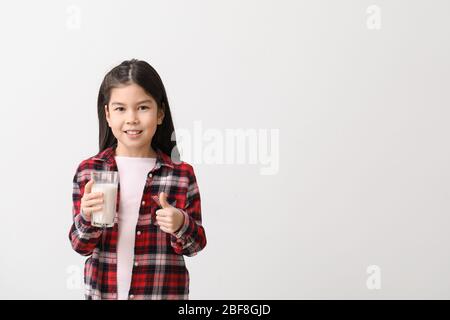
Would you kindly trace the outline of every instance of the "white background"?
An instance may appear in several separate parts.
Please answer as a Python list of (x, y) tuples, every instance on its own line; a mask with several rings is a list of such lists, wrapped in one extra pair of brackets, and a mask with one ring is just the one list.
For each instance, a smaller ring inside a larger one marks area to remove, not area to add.
[[(210, 164), (190, 162), (194, 167), (202, 198), (202, 215), (208, 243), (203, 251), (186, 261), (191, 276), (190, 299), (446, 299), (450, 298), (449, 188), (450, 46), (449, 1), (418, 1), (324, 1), (71, 1), (11, 1), (0, 4), (1, 109), (0, 299), (83, 299), (82, 270), (84, 258), (72, 250), (68, 237), (72, 216), (72, 178), (80, 161), (98, 153), (98, 125), (96, 102), (99, 87), (104, 74), (122, 61), (133, 58), (144, 59), (157, 69), (166, 87), (176, 129), (193, 130), (195, 121), (201, 121), (204, 130), (279, 129), (279, 171), (273, 175), (261, 175), (259, 164)], [(381, 288), (369, 289), (367, 267), (378, 266)], [(371, 4), (381, 10), (379, 29), (368, 28)]]

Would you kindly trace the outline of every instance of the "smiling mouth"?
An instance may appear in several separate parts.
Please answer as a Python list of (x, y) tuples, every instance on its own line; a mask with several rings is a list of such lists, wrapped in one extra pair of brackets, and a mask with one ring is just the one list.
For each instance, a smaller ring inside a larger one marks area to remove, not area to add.
[(124, 131), (127, 135), (132, 136), (137, 136), (139, 135), (144, 131), (140, 130), (127, 130), (129, 131)]

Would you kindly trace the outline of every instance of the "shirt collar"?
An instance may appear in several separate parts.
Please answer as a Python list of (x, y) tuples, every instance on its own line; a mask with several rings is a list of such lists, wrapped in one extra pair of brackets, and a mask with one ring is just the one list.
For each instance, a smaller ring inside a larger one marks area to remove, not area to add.
[[(105, 149), (92, 158), (94, 160), (102, 161), (111, 168), (117, 168), (115, 160), (115, 146), (112, 146)], [(167, 166), (173, 169), (174, 168), (174, 164), (170, 157), (171, 156), (166, 155), (163, 151), (158, 148), (156, 148), (157, 157), (156, 158), (155, 170), (159, 169), (162, 166)]]

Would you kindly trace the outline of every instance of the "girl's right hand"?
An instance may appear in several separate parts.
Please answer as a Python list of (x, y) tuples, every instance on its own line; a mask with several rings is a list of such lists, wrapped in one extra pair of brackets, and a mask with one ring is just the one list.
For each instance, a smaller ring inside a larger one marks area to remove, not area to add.
[(95, 180), (91, 179), (85, 186), (84, 193), (81, 199), (81, 214), (88, 220), (90, 220), (92, 213), (102, 210), (104, 200), (102, 192), (92, 193), (92, 186)]

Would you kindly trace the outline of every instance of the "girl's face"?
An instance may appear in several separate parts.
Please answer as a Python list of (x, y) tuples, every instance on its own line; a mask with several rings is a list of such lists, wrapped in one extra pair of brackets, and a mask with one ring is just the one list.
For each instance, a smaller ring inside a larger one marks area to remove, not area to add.
[[(147, 94), (143, 88), (136, 84), (132, 84), (121, 87), (112, 89), (110, 97), (109, 105), (105, 105), (106, 119), (114, 135), (118, 141), (116, 155), (135, 157), (155, 157), (155, 150), (151, 149), (151, 141), (156, 131), (157, 125), (162, 123), (164, 115), (162, 111), (158, 110), (156, 102), (153, 97)], [(126, 132), (124, 132), (130, 130), (143, 131), (137, 135), (132, 135)]]

